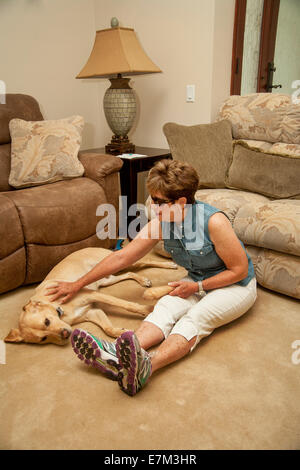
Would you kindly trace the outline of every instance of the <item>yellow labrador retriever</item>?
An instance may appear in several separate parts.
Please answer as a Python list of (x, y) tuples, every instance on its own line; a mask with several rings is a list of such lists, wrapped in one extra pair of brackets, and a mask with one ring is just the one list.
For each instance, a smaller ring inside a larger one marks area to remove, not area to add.
[[(46, 289), (55, 285), (56, 281), (75, 281), (91, 270), (96, 264), (112, 252), (103, 248), (90, 247), (75, 252), (69, 255), (53, 268), (40, 285), (35, 289), (35, 293), (24, 307), (19, 319), (19, 328), (12, 329), (4, 341), (9, 342), (22, 342), (43, 344), (50, 343), (61, 345), (66, 344), (72, 332), (70, 326), (87, 321), (95, 323), (103, 329), (108, 336), (116, 337), (125, 332), (124, 328), (114, 327), (103, 310), (97, 304), (115, 306), (140, 315), (144, 317), (149, 313), (151, 306), (134, 303), (112, 296), (104, 294), (98, 291), (99, 287), (108, 286), (123, 280), (132, 279), (146, 287), (152, 286), (150, 280), (135, 273), (129, 272), (118, 275), (112, 275), (93, 283), (79, 291), (72, 299), (61, 306), (57, 301), (50, 301)], [(176, 269), (177, 265), (170, 261), (145, 261), (137, 261), (133, 266), (138, 267), (150, 266)], [(152, 296), (150, 292), (148, 298), (158, 298), (173, 289), (164, 285), (161, 289), (156, 288)]]

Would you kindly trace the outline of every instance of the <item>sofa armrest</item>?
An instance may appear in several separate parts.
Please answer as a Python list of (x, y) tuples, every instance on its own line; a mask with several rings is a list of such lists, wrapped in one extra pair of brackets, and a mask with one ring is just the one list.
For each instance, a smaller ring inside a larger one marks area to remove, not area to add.
[(102, 154), (96, 153), (85, 153), (83, 150), (78, 156), (80, 161), (84, 167), (85, 171), (84, 176), (85, 176), (95, 181), (104, 188), (105, 186), (105, 178), (109, 175), (116, 173), (121, 169), (123, 165), (123, 161), (119, 158), (115, 156), (111, 155)]

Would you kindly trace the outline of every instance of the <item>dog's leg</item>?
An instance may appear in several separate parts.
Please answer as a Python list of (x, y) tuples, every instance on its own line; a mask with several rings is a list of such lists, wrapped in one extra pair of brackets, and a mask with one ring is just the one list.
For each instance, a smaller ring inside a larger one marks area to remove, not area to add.
[(85, 319), (84, 321), (88, 321), (94, 323), (102, 329), (107, 335), (115, 338), (119, 336), (127, 330), (123, 328), (114, 327), (103, 310), (98, 308), (90, 308), (86, 314)]
[(143, 298), (149, 300), (158, 299), (165, 295), (169, 294), (175, 287), (167, 286), (157, 286), (159, 287), (155, 287), (145, 290), (143, 294)]
[(146, 260), (142, 261), (138, 261), (131, 266), (140, 268), (149, 267), (157, 267), (171, 269), (178, 269), (178, 265), (175, 263), (171, 261), (161, 261)]
[(86, 304), (99, 301), (98, 302), (122, 308), (140, 315), (143, 317), (147, 316), (151, 312), (152, 307), (147, 305), (142, 305), (132, 302), (128, 301), (112, 296), (104, 294), (94, 291), (89, 294), (85, 294), (80, 301), (80, 306), (86, 305)]
[(99, 280), (97, 283), (98, 288), (101, 287), (109, 286), (124, 280), (132, 279), (138, 282), (141, 286), (145, 287), (149, 287), (152, 285), (151, 281), (147, 278), (131, 272), (130, 272), (118, 275), (111, 275), (105, 278)]

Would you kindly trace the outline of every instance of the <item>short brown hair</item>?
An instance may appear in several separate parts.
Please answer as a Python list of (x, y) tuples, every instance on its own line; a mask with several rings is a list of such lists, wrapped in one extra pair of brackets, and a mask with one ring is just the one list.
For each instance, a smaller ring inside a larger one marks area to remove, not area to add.
[(151, 169), (148, 176), (146, 185), (150, 194), (153, 194), (159, 191), (163, 196), (173, 201), (178, 199), (181, 197), (186, 197), (187, 203), (191, 204), (195, 202), (195, 192), (197, 191), (199, 184), (199, 178), (197, 172), (194, 167), (187, 163), (175, 160), (165, 159), (156, 163)]

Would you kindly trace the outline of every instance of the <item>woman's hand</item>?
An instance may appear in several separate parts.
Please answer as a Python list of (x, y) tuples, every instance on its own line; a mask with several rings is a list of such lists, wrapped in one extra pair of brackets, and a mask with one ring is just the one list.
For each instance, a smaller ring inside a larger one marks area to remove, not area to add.
[(67, 282), (57, 281), (55, 285), (47, 288), (47, 291), (46, 295), (48, 296), (52, 295), (52, 297), (48, 300), (53, 301), (54, 301), (61, 297), (63, 298), (58, 302), (61, 304), (68, 302), (80, 289), (80, 288), (76, 282)]
[(199, 288), (199, 287), (197, 282), (187, 281), (180, 281), (176, 282), (172, 282), (168, 283), (169, 286), (174, 287), (176, 288), (170, 292), (169, 295), (174, 296), (178, 296), (182, 298), (186, 298), (198, 292)]

